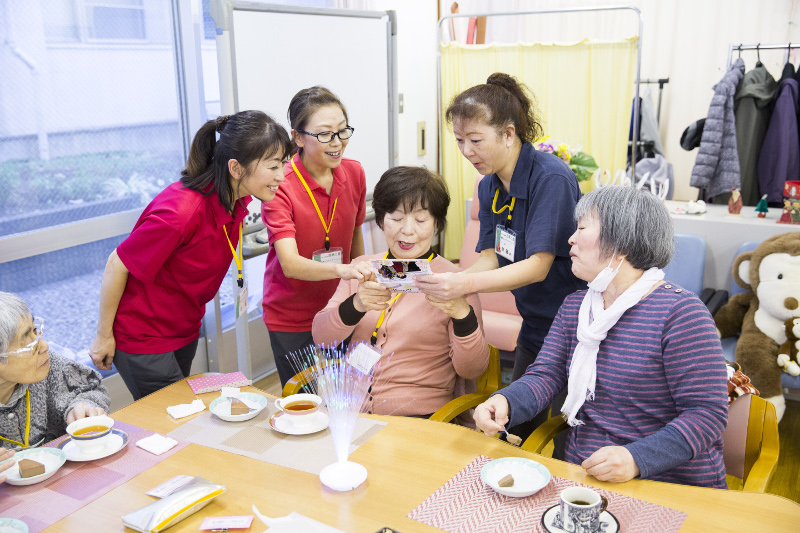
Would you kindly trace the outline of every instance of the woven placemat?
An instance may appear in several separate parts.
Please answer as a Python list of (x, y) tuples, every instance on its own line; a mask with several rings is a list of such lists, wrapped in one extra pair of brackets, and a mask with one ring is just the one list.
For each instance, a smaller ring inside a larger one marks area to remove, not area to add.
[(406, 516), (415, 520), (451, 533), (547, 533), (541, 523), (542, 514), (550, 507), (559, 503), (559, 495), (563, 489), (574, 486), (588, 487), (606, 497), (609, 502), (608, 511), (616, 517), (623, 533), (670, 533), (678, 531), (686, 518), (686, 513), (606, 490), (600, 489), (555, 476), (546, 487), (534, 495), (524, 498), (507, 497), (496, 492), (481, 480), (480, 470), (491, 458), (480, 455)]
[[(269, 403), (266, 408), (254, 418), (243, 422), (227, 422), (206, 411), (170, 432), (168, 436), (205, 446), (318, 475), (323, 468), (337, 461), (332, 438), (329, 428), (309, 435), (290, 435), (278, 432), (269, 425), (269, 418), (278, 410)], [(350, 449), (351, 453), (384, 427), (386, 423), (358, 416)]]
[[(89, 462), (79, 462), (67, 461), (53, 477), (37, 484), (26, 486), (13, 486), (6, 483), (0, 484), (0, 516), (14, 517), (26, 523), (31, 533), (37, 533), (167, 458), (188, 445), (186, 441), (178, 440), (178, 445), (158, 457), (136, 446), (137, 441), (154, 433), (139, 427), (115, 421), (114, 428), (127, 432), (129, 439), (127, 446), (118, 452), (106, 458)], [(46, 445), (48, 447), (56, 447), (66, 435)]]

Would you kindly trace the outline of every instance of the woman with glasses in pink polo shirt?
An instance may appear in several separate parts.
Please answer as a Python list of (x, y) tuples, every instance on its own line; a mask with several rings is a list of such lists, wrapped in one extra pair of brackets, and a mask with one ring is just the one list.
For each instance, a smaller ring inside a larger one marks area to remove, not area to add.
[(291, 142), (285, 129), (264, 112), (250, 110), (209, 121), (199, 129), (193, 141), (186, 167), (180, 180), (159, 193), (144, 210), (129, 237), (111, 254), (103, 276), (97, 333), (90, 349), (90, 356), (98, 369), (109, 370), (113, 361), (134, 399), (138, 399), (189, 375), (198, 340), (205, 304), (215, 296), (233, 258), (239, 270), (239, 283), (242, 288), (242, 252), (237, 246), (241, 238), (241, 228), (252, 196), (266, 202), (273, 199), (283, 178), (283, 164), (291, 149)]
[(314, 317), (326, 304), (335, 291), (340, 279), (361, 279), (370, 272), (367, 264), (350, 265), (351, 259), (365, 254), (361, 229), (366, 210), (366, 180), (363, 168), (358, 161), (343, 158), (343, 153), (354, 130), (349, 124), (345, 107), (333, 93), (323, 87), (316, 86), (298, 92), (290, 102), (288, 113), (293, 139), (299, 149), (285, 168), (285, 182), (272, 202), (262, 205), (262, 217), (269, 231), (270, 249), (267, 256), (263, 295), (263, 318), (269, 333), (272, 349), (282, 386), (294, 375), (289, 354), (300, 351), (313, 344), (312, 323)]

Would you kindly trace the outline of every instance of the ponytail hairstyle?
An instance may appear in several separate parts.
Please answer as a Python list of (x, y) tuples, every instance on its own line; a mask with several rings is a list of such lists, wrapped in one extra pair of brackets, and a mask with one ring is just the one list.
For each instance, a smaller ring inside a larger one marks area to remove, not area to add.
[[(229, 160), (234, 159), (240, 164), (246, 176), (253, 166), (261, 160), (276, 157), (283, 160), (291, 153), (292, 143), (286, 130), (271, 117), (262, 111), (248, 110), (231, 115), (224, 115), (208, 121), (197, 132), (193, 140), (185, 169), (181, 173), (181, 182), (184, 187), (206, 195), (217, 193), (221, 205), (233, 214), (235, 203), (235, 196), (228, 167)], [(219, 132), (219, 140), (215, 139)]]
[(518, 138), (523, 142), (532, 142), (543, 135), (543, 129), (535, 110), (535, 100), (527, 87), (508, 74), (498, 72), (489, 76), (486, 83), (472, 87), (457, 95), (452, 101), (446, 111), (446, 120), (451, 125), (455, 119), (465, 122), (481, 122), (494, 127), (499, 136), (507, 125), (513, 124)]
[[(296, 131), (303, 130), (305, 131), (309, 120), (318, 109), (331, 105), (339, 106), (343, 113), (348, 126), (349, 126), (349, 121), (346, 109), (344, 105), (335, 94), (326, 88), (321, 86), (313, 86), (313, 87), (301, 90), (295, 94), (290, 102), (287, 114), (288, 121), (292, 130)], [(292, 154), (302, 149), (297, 147), (292, 140)]]

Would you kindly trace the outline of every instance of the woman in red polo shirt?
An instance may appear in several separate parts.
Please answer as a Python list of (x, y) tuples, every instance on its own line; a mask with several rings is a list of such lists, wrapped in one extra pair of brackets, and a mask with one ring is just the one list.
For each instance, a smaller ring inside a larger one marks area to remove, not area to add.
[(207, 122), (196, 133), (181, 179), (158, 194), (144, 210), (130, 235), (110, 256), (103, 275), (97, 333), (90, 349), (90, 356), (99, 370), (110, 370), (113, 362), (134, 398), (138, 399), (189, 375), (198, 340), (205, 304), (215, 296), (233, 258), (237, 263), (241, 277), (241, 249), (236, 253), (247, 206), (253, 196), (265, 202), (273, 199), (283, 178), (283, 163), (291, 152), (291, 141), (285, 129), (262, 111), (243, 111)]
[(366, 180), (363, 168), (358, 161), (343, 158), (343, 153), (354, 131), (349, 125), (345, 107), (335, 95), (323, 87), (312, 87), (298, 92), (289, 104), (288, 116), (297, 152), (285, 168), (285, 182), (272, 202), (262, 205), (262, 217), (269, 231), (270, 249), (267, 256), (263, 296), (263, 318), (268, 330), (274, 358), (282, 385), (295, 374), (288, 355), (313, 344), (312, 323), (315, 314), (323, 308), (334, 293), (340, 279), (363, 279), (362, 272), (369, 275), (369, 265), (349, 265), (351, 259), (365, 254), (361, 226), (364, 221), (366, 208)]

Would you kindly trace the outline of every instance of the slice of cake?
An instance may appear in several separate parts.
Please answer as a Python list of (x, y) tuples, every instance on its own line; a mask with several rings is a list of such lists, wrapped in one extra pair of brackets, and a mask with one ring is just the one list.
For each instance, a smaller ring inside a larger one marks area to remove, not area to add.
[(245, 403), (238, 399), (232, 397), (231, 401), (230, 412), (231, 415), (240, 415), (249, 413), (249, 408)]
[(28, 459), (22, 459), (18, 462), (19, 472), (21, 478), (29, 478), (35, 476), (40, 475), (45, 473), (45, 468), (44, 464)]

